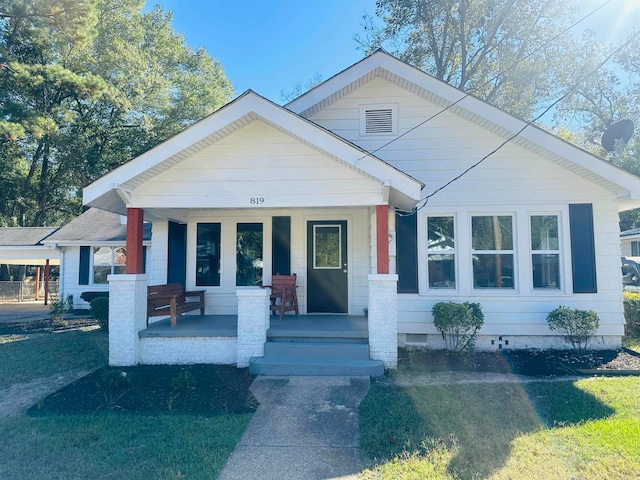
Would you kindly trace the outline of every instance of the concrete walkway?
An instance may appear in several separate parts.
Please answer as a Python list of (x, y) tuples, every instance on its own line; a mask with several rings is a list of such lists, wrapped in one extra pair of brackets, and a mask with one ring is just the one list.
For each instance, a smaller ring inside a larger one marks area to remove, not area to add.
[(230, 457), (219, 478), (223, 480), (247, 479), (266, 480), (317, 480), (354, 478), (362, 469), (359, 447), (358, 430), (358, 407), (368, 392), (370, 384), (369, 377), (273, 377), (265, 376), (256, 378), (250, 388), (260, 404), (241, 440)]

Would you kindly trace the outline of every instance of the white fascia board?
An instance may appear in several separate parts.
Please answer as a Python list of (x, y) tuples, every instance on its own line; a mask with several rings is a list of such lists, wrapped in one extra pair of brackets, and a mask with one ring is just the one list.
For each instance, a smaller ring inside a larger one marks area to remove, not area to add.
[[(333, 77), (285, 106), (298, 114), (329, 97), (373, 70), (380, 67), (452, 103), (458, 102), (459, 107), (488, 121), (505, 130), (514, 134), (526, 126), (526, 122), (486, 102), (467, 94), (448, 84), (435, 78), (424, 72), (384, 52), (377, 52)], [(531, 124), (519, 136), (534, 143), (563, 158), (617, 185), (634, 199), (640, 199), (640, 179), (629, 173)]]
[[(109, 246), (123, 246), (127, 241), (123, 239), (122, 241), (91, 241), (83, 240), (61, 241), (44, 241), (42, 242), (53, 247), (58, 247), (65, 248), (63, 247), (86, 246), (94, 247)], [(146, 240), (142, 242), (144, 246), (152, 246), (152, 240)]]
[(276, 125), (322, 150), (348, 163), (365, 173), (384, 182), (389, 180), (392, 187), (418, 199), (422, 184), (415, 179), (351, 145), (333, 134), (252, 92), (248, 92), (240, 98), (208, 117), (103, 177), (85, 188), (83, 192), (83, 203), (90, 205), (96, 199), (141, 174), (219, 130), (248, 114), (255, 114), (267, 122)]
[(251, 110), (247, 105), (251, 93), (243, 95), (202, 120), (188, 127), (184, 130), (97, 180), (83, 189), (83, 204), (88, 204), (108, 191), (119, 187), (132, 179), (176, 154), (182, 151), (243, 116)]

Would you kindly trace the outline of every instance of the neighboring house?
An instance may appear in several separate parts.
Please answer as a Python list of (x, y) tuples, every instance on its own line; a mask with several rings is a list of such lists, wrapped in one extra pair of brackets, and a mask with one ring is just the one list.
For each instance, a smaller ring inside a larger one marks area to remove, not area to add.
[[(262, 356), (269, 320), (265, 312), (266, 293), (255, 286), (269, 283), (272, 273), (297, 273), (301, 314), (362, 315), (367, 308), (370, 356), (395, 367), (398, 343), (442, 347), (442, 337), (434, 327), (431, 311), (437, 301), (479, 301), (486, 319), (477, 339), (479, 349), (493, 349), (507, 339), (509, 347), (565, 347), (561, 337), (547, 328), (546, 315), (559, 305), (595, 310), (601, 318), (594, 348), (619, 347), (624, 330), (621, 281), (618, 211), (640, 207), (640, 179), (534, 126), (525, 127), (525, 122), (460, 91), (379, 50), (282, 107), (249, 90), (208, 117), (84, 188), (84, 204), (128, 217), (131, 235), (130, 255), (140, 256), (141, 217), (153, 224), (152, 261), (147, 263), (148, 276), (141, 276), (132, 262), (131, 275), (109, 277), (120, 302), (111, 304), (111, 364), (170, 362), (205, 361), (246, 365), (250, 356)], [(205, 289), (207, 314), (238, 316), (237, 338), (168, 339), (151, 347), (138, 333), (145, 328), (146, 285), (181, 281), (189, 289)]]
[(640, 229), (630, 229), (632, 230), (627, 230), (620, 233), (621, 250), (621, 254), (628, 257), (631, 256), (636, 257), (640, 257)]
[[(60, 252), (43, 244), (44, 240), (56, 231), (59, 227), (0, 227), (0, 264), (9, 265), (38, 266), (36, 273), (37, 280), (33, 283), (33, 290), (25, 288), (25, 282), (3, 282), (0, 286), (0, 300), (8, 300), (39, 299), (40, 285), (44, 290), (44, 304), (48, 304), (50, 292), (57, 292), (57, 286), (50, 283), (50, 265), (60, 265)], [(44, 266), (43, 283), (39, 284), (40, 273), (39, 266)]]
[[(98, 209), (89, 209), (47, 237), (42, 242), (46, 248), (60, 253), (61, 262), (60, 281), (60, 291), (65, 299), (71, 294), (75, 308), (89, 308), (88, 303), (81, 299), (82, 292), (108, 292), (107, 275), (123, 273), (126, 265), (126, 218), (118, 214)], [(150, 245), (151, 235), (151, 224), (144, 224), (144, 245), (146, 258), (146, 247)]]
[(48, 263), (51, 265), (60, 265), (60, 252), (43, 243), (48, 237), (58, 230), (59, 227), (0, 227), (0, 264), (17, 265), (45, 265)]

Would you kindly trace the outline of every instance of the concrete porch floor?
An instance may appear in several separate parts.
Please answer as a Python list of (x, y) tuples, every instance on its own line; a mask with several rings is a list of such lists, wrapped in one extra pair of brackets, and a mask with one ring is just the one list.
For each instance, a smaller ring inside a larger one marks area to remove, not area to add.
[[(270, 327), (267, 333), (267, 338), (329, 338), (336, 337), (343, 338), (368, 339), (368, 331), (367, 318), (363, 316), (335, 315), (319, 315), (301, 315), (297, 318), (293, 315), (285, 315), (282, 320), (276, 316), (270, 316)], [(168, 318), (150, 324), (146, 329), (139, 332), (139, 338), (168, 337), (235, 337), (237, 333), (237, 315), (184, 315), (177, 319), (177, 326), (172, 327)]]

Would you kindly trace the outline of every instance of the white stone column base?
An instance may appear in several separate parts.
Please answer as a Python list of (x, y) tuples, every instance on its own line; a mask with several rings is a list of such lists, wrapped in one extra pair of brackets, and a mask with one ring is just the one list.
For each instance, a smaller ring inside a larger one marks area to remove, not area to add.
[(269, 303), (270, 289), (252, 288), (248, 289), (237, 290), (238, 306), (237, 349), (237, 367), (241, 368), (248, 367), (251, 357), (260, 357), (264, 356), (264, 345), (266, 341), (266, 336), (269, 325)]
[(138, 332), (146, 328), (147, 310), (147, 274), (120, 274), (108, 276), (109, 288), (109, 366), (130, 366), (139, 364), (139, 341)]
[(397, 290), (398, 274), (369, 274), (368, 279), (369, 286), (368, 299), (368, 323), (370, 358), (376, 360), (382, 360), (386, 368), (397, 368), (398, 354), (397, 301)]

